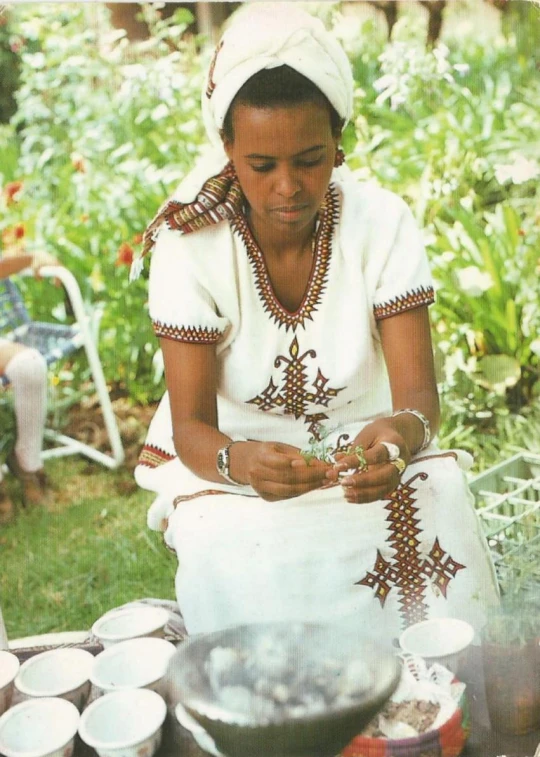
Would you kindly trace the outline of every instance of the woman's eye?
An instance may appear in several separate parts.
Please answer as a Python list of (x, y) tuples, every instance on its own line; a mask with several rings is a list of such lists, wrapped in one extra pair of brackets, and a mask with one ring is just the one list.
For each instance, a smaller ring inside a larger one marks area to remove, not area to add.
[(317, 160), (305, 161), (299, 161), (298, 164), (301, 167), (314, 167), (320, 165), (322, 162), (323, 158), (322, 157), (320, 158), (315, 159)]
[(250, 167), (256, 172), (262, 172), (260, 173), (269, 172), (274, 166), (274, 164), (268, 163), (269, 164), (253, 165)]

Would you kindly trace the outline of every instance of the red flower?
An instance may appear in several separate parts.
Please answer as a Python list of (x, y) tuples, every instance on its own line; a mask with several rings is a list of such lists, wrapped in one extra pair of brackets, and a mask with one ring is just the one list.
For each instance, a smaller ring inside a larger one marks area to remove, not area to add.
[(22, 181), (16, 181), (14, 182), (10, 182), (5, 185), (3, 192), (8, 206), (16, 202), (19, 198), (18, 196), (22, 189), (23, 185)]
[(74, 151), (71, 155), (71, 160), (73, 168), (77, 171), (82, 173), (86, 173), (87, 169), (86, 161), (84, 157), (80, 154)]
[(24, 224), (20, 223), (14, 227), (14, 233), (15, 239), (20, 239), (24, 238), (25, 234), (25, 229)]
[(141, 244), (143, 240), (143, 235), (140, 233), (138, 233), (133, 236), (133, 243), (136, 244)]
[(526, 234), (525, 230), (521, 228), (519, 229), (518, 230), (518, 235), (524, 237)]
[(130, 266), (133, 262), (134, 252), (131, 246), (124, 241), (120, 246), (118, 250), (116, 264), (118, 266), (122, 265), (126, 265)]

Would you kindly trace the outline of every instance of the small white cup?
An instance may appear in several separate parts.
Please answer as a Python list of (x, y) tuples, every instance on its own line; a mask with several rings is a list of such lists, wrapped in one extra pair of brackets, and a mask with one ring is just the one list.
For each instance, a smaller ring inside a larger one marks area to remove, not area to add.
[(128, 639), (143, 637), (163, 637), (165, 626), (169, 618), (169, 612), (163, 608), (147, 606), (139, 606), (108, 613), (93, 624), (92, 632), (98, 639), (104, 648)]
[(14, 689), (14, 681), (20, 667), (19, 659), (12, 653), (5, 651), (0, 651), (0, 715), (10, 708)]
[(470, 644), (474, 637), (474, 628), (466, 622), (458, 619), (440, 617), (442, 618), (434, 618), (411, 625), (400, 635), (399, 643), (403, 652), (422, 657), (428, 665), (435, 663), (441, 664), (452, 672), (457, 673), (461, 656), (464, 651)]
[(120, 690), (144, 688), (156, 691), (164, 696), (165, 683), (163, 679), (166, 673), (171, 658), (175, 652), (175, 646), (171, 643), (162, 639), (150, 638), (138, 638), (125, 641), (115, 645), (97, 655), (94, 661), (90, 676), (91, 683), (102, 693), (106, 693)]
[(88, 706), (81, 717), (79, 728), (79, 733), (82, 740), (96, 751), (100, 757), (151, 757), (157, 750), (161, 742), (163, 725), (167, 711), (164, 699), (153, 691), (141, 689), (112, 692), (96, 700)]
[(25, 701), (14, 706), (0, 717), (0, 753), (6, 757), (71, 757), (80, 717), (77, 708), (71, 703), (61, 698), (42, 698)]
[(40, 653), (30, 658), (23, 663), (15, 680), (15, 686), (24, 699), (44, 697), (59, 697), (73, 703), (80, 712), (87, 701), (90, 691), (90, 673), (94, 660), (93, 655), (87, 651), (74, 648), (66, 648), (52, 650)]

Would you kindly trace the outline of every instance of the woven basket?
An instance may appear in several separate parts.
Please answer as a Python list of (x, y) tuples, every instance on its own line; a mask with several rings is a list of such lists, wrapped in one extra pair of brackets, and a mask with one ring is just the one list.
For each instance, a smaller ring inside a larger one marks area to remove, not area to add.
[[(470, 716), (466, 695), (464, 692), (459, 701), (457, 709), (450, 718), (437, 729), (428, 731), (416, 737), (401, 739), (391, 739), (357, 736), (341, 751), (341, 757), (458, 757), (463, 750), (470, 731)], [(411, 672), (415, 674), (416, 659), (411, 658), (403, 660)]]

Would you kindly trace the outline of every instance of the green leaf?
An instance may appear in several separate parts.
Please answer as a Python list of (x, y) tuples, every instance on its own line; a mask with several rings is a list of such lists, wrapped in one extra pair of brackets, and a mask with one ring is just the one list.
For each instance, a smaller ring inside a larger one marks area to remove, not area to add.
[(479, 366), (481, 377), (478, 383), (502, 395), (509, 388), (515, 386), (521, 378), (521, 368), (519, 363), (514, 357), (507, 355), (488, 355), (480, 359)]
[(356, 145), (358, 140), (354, 124), (350, 121), (343, 130), (341, 137), (341, 141), (345, 155), (353, 151)]

